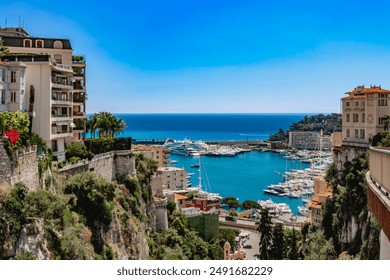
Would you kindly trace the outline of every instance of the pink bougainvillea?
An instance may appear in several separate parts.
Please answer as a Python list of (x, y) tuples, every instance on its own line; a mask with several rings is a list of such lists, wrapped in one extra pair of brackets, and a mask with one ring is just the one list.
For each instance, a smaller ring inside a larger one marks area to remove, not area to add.
[(12, 145), (16, 145), (16, 144), (18, 141), (20, 134), (20, 132), (16, 130), (9, 130), (11, 131), (6, 131), (5, 130), (4, 135), (9, 138), (9, 140)]

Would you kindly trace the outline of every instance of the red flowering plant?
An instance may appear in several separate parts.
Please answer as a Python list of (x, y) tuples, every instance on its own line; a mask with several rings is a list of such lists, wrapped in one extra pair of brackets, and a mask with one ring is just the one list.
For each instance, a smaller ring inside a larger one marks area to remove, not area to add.
[(15, 146), (19, 139), (20, 133), (19, 131), (15, 130), (4, 131), (4, 136), (8, 137), (9, 140), (12, 145)]

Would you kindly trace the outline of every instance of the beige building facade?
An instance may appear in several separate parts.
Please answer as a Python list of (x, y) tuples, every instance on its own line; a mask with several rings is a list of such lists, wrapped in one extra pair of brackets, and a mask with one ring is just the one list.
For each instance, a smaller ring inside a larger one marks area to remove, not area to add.
[(353, 90), (346, 93), (348, 96), (341, 99), (342, 111), (342, 141), (343, 145), (348, 145), (360, 147), (368, 147), (375, 135), (384, 130), (384, 117), (390, 114), (388, 96), (389, 98), (390, 90), (382, 89), (381, 86), (371, 86), (367, 88), (363, 86), (358, 86)]
[(157, 171), (157, 176), (162, 178), (162, 187), (163, 191), (166, 190), (173, 191), (181, 189), (187, 187), (187, 175), (186, 170), (182, 168), (172, 167), (159, 167)]
[(134, 153), (140, 153), (144, 155), (144, 156), (157, 162), (160, 167), (168, 166), (169, 160), (169, 149), (166, 148), (162, 146), (156, 145), (143, 145), (137, 144), (139, 145), (132, 145), (132, 149)]
[(24, 95), (20, 107), (29, 112), (32, 122), (32, 131), (37, 133), (53, 151), (53, 155), (57, 157), (59, 161), (65, 160), (65, 145), (72, 142), (81, 140), (81, 133), (85, 134), (86, 113), (85, 60), (83, 56), (74, 56), (69, 39), (44, 38), (32, 37), (22, 28), (0, 28), (0, 36), (10, 53), (1, 59), (8, 63), (25, 63), (24, 82)]

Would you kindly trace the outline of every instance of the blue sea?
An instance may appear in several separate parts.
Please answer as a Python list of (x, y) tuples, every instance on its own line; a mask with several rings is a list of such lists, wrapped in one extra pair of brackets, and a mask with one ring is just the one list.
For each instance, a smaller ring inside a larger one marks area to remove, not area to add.
[(123, 118), (126, 122), (128, 127), (122, 136), (127, 137), (132, 137), (136, 139), (150, 139), (163, 140), (169, 138), (180, 140), (186, 138), (193, 140), (215, 141), (216, 140), (267, 140), (270, 134), (276, 132), (281, 128), (287, 130), (292, 123), (303, 119), (305, 115), (313, 115), (311, 114), (116, 114), (117, 117)]
[[(298, 121), (311, 114), (116, 114), (116, 116), (124, 119), (128, 126), (123, 136), (143, 140), (162, 140), (169, 138), (180, 140), (187, 138), (193, 140), (213, 141), (220, 140), (267, 140), (271, 133), (275, 133), (281, 128), (285, 130), (294, 122)], [(201, 157), (203, 185), (209, 191), (219, 193), (222, 197), (231, 196), (238, 197), (240, 202), (247, 200), (265, 200), (270, 198), (275, 202), (283, 202), (289, 204), (294, 214), (298, 214), (297, 205), (303, 205), (302, 200), (295, 198), (281, 197), (264, 194), (263, 191), (268, 185), (280, 182), (284, 179), (276, 171), (283, 173), (292, 168), (305, 168), (309, 165), (297, 165), (300, 163), (287, 160), (277, 153), (252, 151), (233, 157)], [(188, 173), (195, 173), (191, 178), (192, 186), (198, 186), (198, 170), (190, 167), (193, 164), (197, 164), (199, 159), (175, 155), (170, 155), (171, 160), (175, 160), (179, 162), (174, 166), (186, 168)]]

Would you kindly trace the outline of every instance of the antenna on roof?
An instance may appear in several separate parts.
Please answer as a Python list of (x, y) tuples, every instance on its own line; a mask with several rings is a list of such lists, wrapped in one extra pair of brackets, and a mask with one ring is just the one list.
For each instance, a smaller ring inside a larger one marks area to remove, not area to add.
[(21, 17), (19, 15), (19, 27), (21, 27)]
[(7, 27), (7, 18), (5, 18), (5, 27)]

